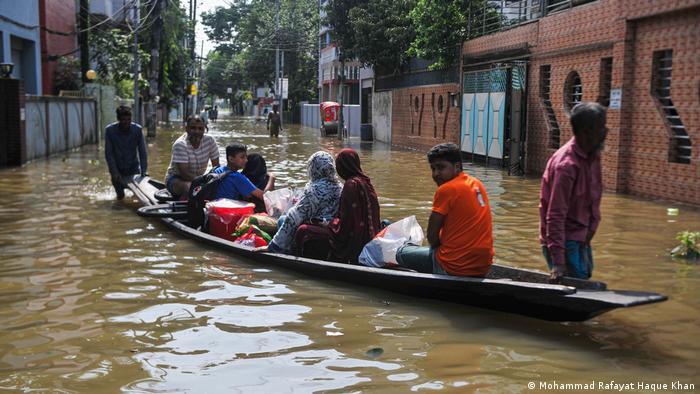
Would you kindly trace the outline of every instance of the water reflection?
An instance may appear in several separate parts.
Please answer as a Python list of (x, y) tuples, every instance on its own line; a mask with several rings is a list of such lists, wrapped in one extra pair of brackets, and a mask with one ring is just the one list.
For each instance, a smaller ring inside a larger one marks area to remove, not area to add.
[[(136, 216), (137, 201), (115, 202), (100, 150), (90, 147), (68, 154), (0, 172), (0, 319), (0, 388), (17, 391), (42, 390), (61, 392), (128, 391), (286, 392), (293, 391), (417, 391), (437, 389), (464, 392), (523, 392), (527, 381), (555, 380), (571, 383), (605, 379), (669, 382), (672, 378), (697, 382), (700, 347), (695, 339), (700, 321), (699, 266), (675, 262), (667, 257), (675, 232), (699, 226), (700, 212), (680, 205), (680, 216), (668, 217), (665, 204), (608, 194), (603, 197), (603, 220), (594, 243), (597, 279), (609, 282), (611, 288), (640, 289), (665, 293), (672, 298), (663, 304), (613, 312), (588, 322), (560, 324), (397, 295), (373, 288), (318, 280), (267, 267), (184, 240), (157, 222)], [(366, 172), (371, 176), (380, 197), (382, 216), (394, 220), (414, 214), (425, 228), (435, 188), (423, 153), (392, 148), (380, 143), (340, 142), (332, 138), (319, 139), (317, 130), (291, 127), (272, 145), (263, 124), (247, 119), (220, 121), (211, 131), (223, 151), (228, 142), (241, 141), (266, 156), (270, 170), (278, 174), (278, 186), (305, 184), (305, 160), (319, 148), (335, 152), (348, 145), (358, 150)], [(508, 177), (500, 171), (467, 164), (464, 168), (484, 181), (493, 207), (497, 261), (538, 270), (544, 267), (537, 242), (539, 180)], [(157, 139), (149, 142), (150, 174), (162, 179), (169, 162), (170, 147), (181, 131), (160, 130)]]

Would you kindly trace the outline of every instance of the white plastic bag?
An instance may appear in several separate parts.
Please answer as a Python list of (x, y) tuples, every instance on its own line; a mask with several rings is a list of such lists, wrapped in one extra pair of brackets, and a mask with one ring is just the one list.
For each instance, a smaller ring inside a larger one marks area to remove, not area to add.
[(298, 189), (283, 188), (267, 192), (263, 196), (264, 201), (268, 215), (272, 217), (278, 218), (285, 213), (298, 202), (299, 199), (303, 190)]
[(394, 265), (398, 264), (396, 260), (396, 253), (398, 249), (406, 243), (419, 246), (423, 244), (424, 234), (422, 229), (413, 215), (389, 225), (383, 230), (372, 240), (365, 245), (358, 259), (360, 264), (372, 267), (383, 267), (387, 265)]

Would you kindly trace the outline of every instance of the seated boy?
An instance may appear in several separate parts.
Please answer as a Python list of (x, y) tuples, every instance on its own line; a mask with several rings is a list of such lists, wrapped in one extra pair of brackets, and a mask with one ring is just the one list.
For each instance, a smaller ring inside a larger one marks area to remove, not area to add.
[(228, 170), (232, 171), (229, 175), (222, 180), (218, 188), (216, 196), (217, 199), (222, 198), (241, 200), (252, 195), (262, 201), (264, 192), (271, 190), (274, 184), (275, 175), (271, 174), (264, 191), (259, 189), (244, 175), (238, 171), (244, 168), (247, 161), (247, 147), (243, 144), (237, 143), (233, 143), (226, 146), (227, 165), (224, 167), (220, 167), (212, 172), (219, 174)]
[(484, 185), (476, 178), (463, 173), (460, 150), (457, 145), (450, 143), (436, 145), (427, 154), (432, 173), (432, 177), (438, 187), (434, 196), (432, 211), (429, 221), (427, 235), (430, 247), (422, 247), (406, 245), (399, 249), (396, 256), (399, 265), (424, 273), (445, 274), (460, 276), (472, 276), (483, 277), (488, 273), (494, 256), (490, 207)]

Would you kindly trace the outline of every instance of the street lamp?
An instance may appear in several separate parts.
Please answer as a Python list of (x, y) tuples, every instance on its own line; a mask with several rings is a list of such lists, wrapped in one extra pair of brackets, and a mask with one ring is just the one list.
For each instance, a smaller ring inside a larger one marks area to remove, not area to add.
[(97, 76), (97, 73), (92, 69), (88, 70), (87, 70), (85, 75), (88, 80), (92, 82)]
[(1, 63), (0, 66), (0, 77), (3, 78), (10, 78), (11, 75), (13, 71), (14, 65), (13, 63)]

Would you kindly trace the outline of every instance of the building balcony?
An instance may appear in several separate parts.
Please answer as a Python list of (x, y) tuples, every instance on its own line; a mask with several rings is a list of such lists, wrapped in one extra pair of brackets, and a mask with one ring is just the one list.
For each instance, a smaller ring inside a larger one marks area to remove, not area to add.
[(468, 23), (469, 39), (471, 39), (510, 29), (541, 18), (551, 14), (565, 11), (575, 7), (601, 0), (487, 0), (481, 8), (473, 12), (468, 15)]

